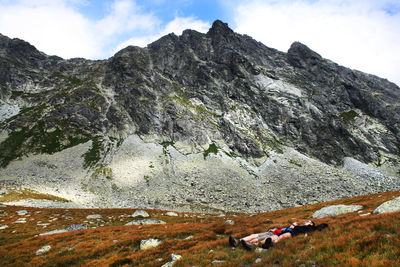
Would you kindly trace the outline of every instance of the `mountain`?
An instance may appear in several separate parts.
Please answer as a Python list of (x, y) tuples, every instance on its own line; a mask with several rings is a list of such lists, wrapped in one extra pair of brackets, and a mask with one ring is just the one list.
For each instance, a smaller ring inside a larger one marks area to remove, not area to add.
[(340, 66), (326, 59), (299, 42), (293, 43), (287, 53), (269, 48), (248, 36), (235, 33), (224, 23), (217, 20), (206, 34), (186, 29), (180, 37), (170, 33), (144, 48), (129, 46), (107, 60), (65, 59), (46, 55), (24, 41), (0, 35), (0, 182), (5, 185), (18, 185), (58, 196), (85, 206), (152, 208), (191, 210), (256, 212), (284, 208), (352, 196), (400, 189), (400, 88), (387, 80)]

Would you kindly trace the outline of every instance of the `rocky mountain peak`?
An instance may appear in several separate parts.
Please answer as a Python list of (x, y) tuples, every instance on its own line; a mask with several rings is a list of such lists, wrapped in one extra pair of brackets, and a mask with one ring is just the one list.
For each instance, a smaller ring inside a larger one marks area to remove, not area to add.
[(207, 33), (208, 36), (213, 37), (219, 36), (226, 37), (233, 34), (234, 33), (232, 29), (229, 28), (228, 24), (223, 22), (219, 20), (217, 20), (213, 22), (212, 26)]
[(288, 59), (289, 63), (296, 67), (304, 68), (318, 64), (318, 61), (322, 60), (322, 57), (317, 53), (312, 50), (305, 45), (299, 42), (294, 42), (290, 47), (287, 54)]
[(359, 194), (395, 189), (399, 187), (400, 156), (400, 87), (383, 79), (343, 67), (323, 58), (303, 44), (295, 41), (286, 54), (270, 48), (248, 36), (233, 32), (226, 23), (215, 21), (207, 34), (186, 29), (181, 36), (169, 34), (143, 48), (130, 46), (106, 60), (95, 61), (80, 59), (65, 60), (44, 55), (23, 41), (2, 38), (4, 44), (0, 48), (0, 180), (27, 185), (34, 184), (44, 191), (65, 186), (66, 194), (83, 194), (99, 205), (164, 208), (205, 206), (225, 210), (256, 211), (279, 208)]

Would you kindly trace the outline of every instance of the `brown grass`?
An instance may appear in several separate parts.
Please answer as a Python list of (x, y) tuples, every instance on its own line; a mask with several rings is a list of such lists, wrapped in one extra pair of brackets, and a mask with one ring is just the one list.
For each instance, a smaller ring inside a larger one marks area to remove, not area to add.
[[(123, 226), (128, 222), (134, 219), (127, 216), (133, 214), (134, 209), (47, 209), (12, 207), (1, 208), (6, 212), (0, 215), (0, 224), (10, 226), (0, 232), (0, 266), (160, 266), (170, 261), (172, 252), (183, 256), (174, 266), (212, 266), (213, 261), (224, 261), (216, 266), (295, 266), (316, 264), (320, 266), (400, 266), (400, 212), (377, 215), (361, 216), (356, 212), (343, 215), (315, 220), (317, 224), (328, 223), (329, 227), (320, 232), (300, 236), (282, 241), (267, 251), (259, 254), (246, 251), (242, 248), (232, 249), (227, 242), (229, 234), (239, 237), (261, 231), (274, 226), (284, 226), (291, 222), (307, 219), (317, 210), (327, 205), (342, 204), (360, 204), (364, 206), (363, 213), (371, 212), (380, 204), (400, 195), (400, 191), (396, 191), (327, 202), (289, 209), (252, 215), (246, 214), (231, 214), (221, 217), (209, 214), (200, 217), (195, 214), (190, 217), (168, 217), (163, 210), (148, 210), (152, 218), (164, 220), (168, 224), (144, 226)], [(44, 236), (35, 235), (56, 229), (62, 229), (76, 223), (84, 223), (98, 228)], [(153, 249), (139, 250), (140, 240), (156, 237), (162, 241), (161, 245)], [(20, 216), (15, 212), (22, 209), (28, 210), (30, 215), (24, 224), (13, 224)], [(101, 214), (105, 220), (88, 222), (85, 217), (90, 214)], [(51, 250), (45, 254), (36, 256), (34, 252), (46, 245), (51, 245)], [(47, 221), (58, 218), (45, 228), (37, 223)], [(236, 223), (231, 225), (224, 222), (229, 219)], [(256, 259), (261, 259), (260, 263), (255, 263)]]

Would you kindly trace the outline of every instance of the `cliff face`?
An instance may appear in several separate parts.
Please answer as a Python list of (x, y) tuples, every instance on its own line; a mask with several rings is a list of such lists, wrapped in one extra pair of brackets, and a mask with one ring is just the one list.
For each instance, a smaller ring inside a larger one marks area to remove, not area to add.
[(107, 206), (164, 207), (179, 209), (215, 209), (245, 211), (267, 210), (347, 196), (395, 189), (399, 189), (400, 121), (400, 88), (386, 80), (337, 65), (297, 42), (285, 53), (269, 48), (247, 36), (237, 34), (220, 21), (216, 21), (206, 35), (187, 29), (181, 36), (167, 35), (145, 48), (127, 47), (109, 59), (98, 61), (79, 59), (66, 60), (41, 53), (24, 41), (0, 36), (0, 86), (1, 90), (0, 179), (5, 183), (20, 184), (44, 191), (51, 191), (82, 204)]

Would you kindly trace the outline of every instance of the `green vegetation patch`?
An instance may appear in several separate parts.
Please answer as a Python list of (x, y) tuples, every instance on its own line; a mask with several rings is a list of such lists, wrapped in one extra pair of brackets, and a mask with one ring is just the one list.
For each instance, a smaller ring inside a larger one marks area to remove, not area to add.
[(346, 112), (342, 112), (340, 115), (340, 116), (343, 120), (345, 124), (347, 124), (352, 123), (355, 119), (355, 118), (359, 116), (359, 115), (356, 111), (352, 110)]
[(96, 136), (91, 139), (92, 141), (92, 147), (83, 155), (84, 159), (84, 168), (88, 168), (92, 167), (101, 160), (101, 153), (104, 149), (103, 141), (101, 137), (100, 136)]
[(210, 144), (208, 149), (204, 151), (203, 156), (204, 154), (204, 159), (208, 158), (207, 157), (210, 153), (217, 154), (218, 152), (218, 147), (213, 143), (211, 144)]

